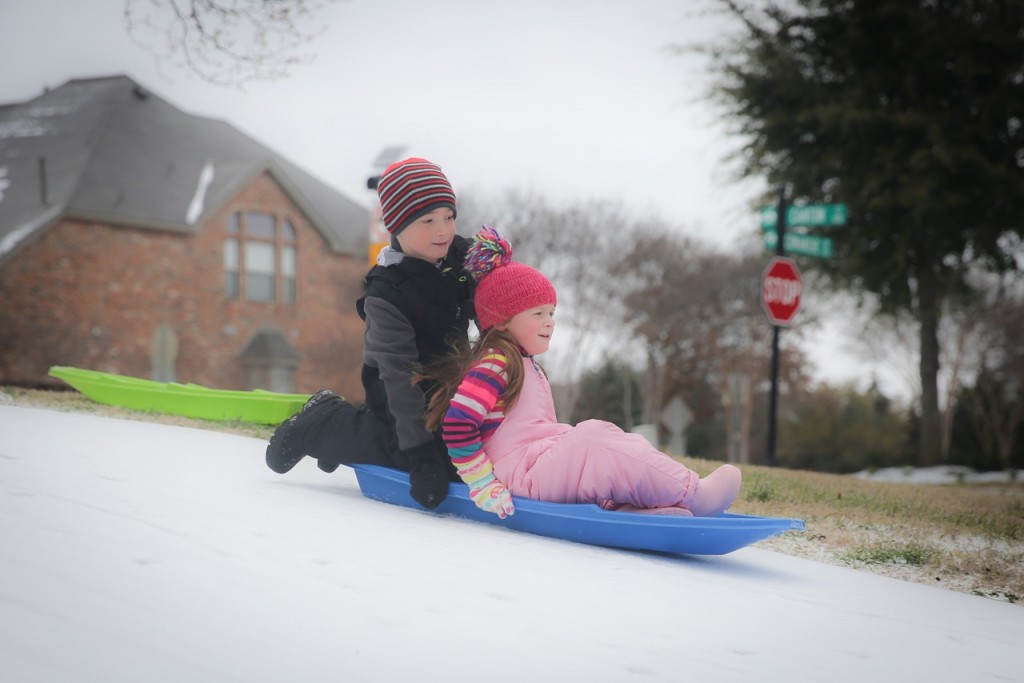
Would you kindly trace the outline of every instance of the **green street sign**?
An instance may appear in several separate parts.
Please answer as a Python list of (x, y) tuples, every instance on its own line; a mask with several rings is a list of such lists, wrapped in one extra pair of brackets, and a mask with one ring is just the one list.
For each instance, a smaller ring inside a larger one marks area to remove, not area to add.
[[(833, 254), (833, 242), (830, 238), (793, 232), (787, 232), (784, 241), (784, 251), (789, 254), (796, 254), (820, 258), (831, 258)], [(764, 243), (766, 248), (771, 251), (775, 251), (778, 240), (778, 233), (773, 230), (765, 230), (764, 235)]]
[[(828, 227), (841, 226), (847, 224), (848, 211), (847, 204), (812, 204), (799, 206), (788, 206), (786, 212), (786, 226), (824, 226)], [(775, 228), (777, 224), (777, 212), (776, 207), (765, 207), (760, 210), (761, 227), (771, 229)]]

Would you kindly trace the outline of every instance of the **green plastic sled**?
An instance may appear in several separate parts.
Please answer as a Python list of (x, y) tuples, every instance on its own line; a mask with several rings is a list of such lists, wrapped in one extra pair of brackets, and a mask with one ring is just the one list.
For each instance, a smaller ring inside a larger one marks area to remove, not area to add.
[(163, 382), (66, 366), (52, 366), (48, 374), (62, 380), (93, 401), (104, 404), (152, 412), (218, 421), (240, 421), (267, 424), (278, 424), (298, 411), (310, 396), (306, 394), (289, 394), (260, 390), (244, 391), (213, 389), (194, 384)]

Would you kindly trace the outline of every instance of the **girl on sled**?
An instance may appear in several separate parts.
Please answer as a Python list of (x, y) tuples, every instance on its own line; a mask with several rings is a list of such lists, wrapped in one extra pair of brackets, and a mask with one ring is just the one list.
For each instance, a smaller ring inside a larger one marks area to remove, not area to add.
[(467, 252), (465, 268), (477, 281), (474, 302), (481, 333), (479, 340), (421, 375), (440, 384), (428, 406), (427, 429), (440, 428), (453, 464), (477, 506), (502, 518), (515, 512), (512, 495), (558, 503), (596, 503), (604, 509), (687, 516), (713, 516), (726, 510), (740, 491), (741, 473), (734, 465), (723, 465), (704, 478), (655, 448), (641, 435), (626, 433), (608, 421), (588, 420), (573, 426), (557, 422), (550, 383), (534, 358), (548, 349), (555, 326), (556, 291), (548, 279), (537, 270), (512, 260), (512, 245), (493, 229), (485, 226)]

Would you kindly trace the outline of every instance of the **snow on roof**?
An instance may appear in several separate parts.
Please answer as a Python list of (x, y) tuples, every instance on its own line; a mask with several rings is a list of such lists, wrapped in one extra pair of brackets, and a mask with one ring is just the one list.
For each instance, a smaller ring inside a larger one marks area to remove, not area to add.
[(195, 224), (203, 212), (204, 203), (207, 190), (214, 177), (214, 170), (212, 161), (208, 161), (200, 173), (195, 194), (189, 205), (186, 217), (186, 222), (190, 225)]
[(13, 229), (5, 234), (0, 235), (0, 259), (12, 251), (25, 239), (31, 235), (39, 228), (48, 224), (60, 214), (60, 207), (53, 207), (39, 215), (34, 220)]

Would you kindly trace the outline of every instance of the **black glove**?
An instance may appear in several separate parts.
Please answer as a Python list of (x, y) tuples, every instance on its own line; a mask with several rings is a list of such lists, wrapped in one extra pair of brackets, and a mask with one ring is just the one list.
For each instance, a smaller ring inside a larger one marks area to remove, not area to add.
[(446, 449), (435, 441), (430, 442), (402, 451), (410, 466), (410, 494), (414, 500), (427, 509), (434, 509), (447, 498), (449, 480), (448, 471), (449, 456)]

